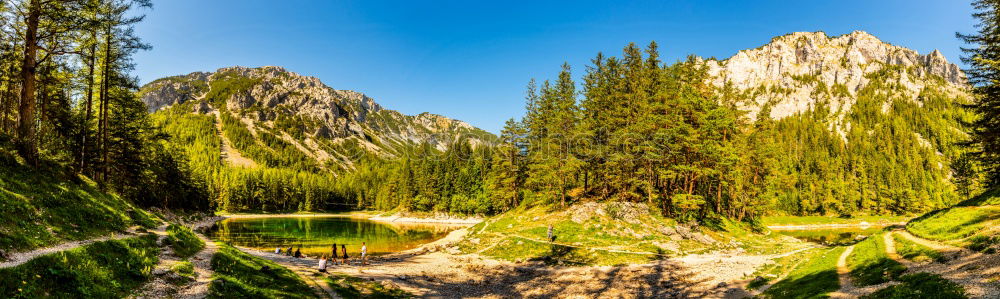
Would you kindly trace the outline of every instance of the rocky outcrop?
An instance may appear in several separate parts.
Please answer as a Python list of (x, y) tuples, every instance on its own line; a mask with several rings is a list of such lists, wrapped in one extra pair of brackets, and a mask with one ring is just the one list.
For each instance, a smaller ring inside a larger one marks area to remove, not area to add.
[[(322, 83), (318, 78), (300, 75), (275, 66), (257, 68), (237, 67), (222, 68), (212, 73), (199, 72), (157, 80), (143, 87), (140, 96), (151, 112), (195, 100), (190, 112), (205, 113), (207, 105), (222, 108), (222, 112), (238, 117), (256, 137), (256, 131), (263, 130), (284, 139), (295, 145), (309, 156), (319, 159), (341, 159), (341, 165), (349, 165), (350, 156), (357, 156), (347, 146), (364, 149), (379, 155), (391, 156), (406, 152), (405, 147), (410, 147), (426, 142), (439, 149), (445, 149), (454, 141), (466, 139), (475, 144), (492, 141), (493, 136), (464, 122), (428, 113), (411, 116), (385, 109), (371, 98), (359, 92), (334, 89)], [(318, 161), (321, 166), (328, 161)]]
[(773, 92), (757, 92), (750, 103), (742, 103), (753, 118), (766, 103), (772, 104), (769, 117), (777, 119), (805, 111), (816, 103), (815, 89), (821, 85), (827, 88), (843, 86), (848, 93), (831, 98), (831, 109), (848, 111), (854, 103), (856, 93), (870, 82), (868, 75), (890, 67), (901, 69), (901, 75), (898, 82), (903, 88), (901, 96), (915, 100), (923, 88), (930, 84), (943, 83), (943, 88), (957, 94), (967, 92), (967, 78), (958, 66), (948, 62), (938, 50), (922, 56), (915, 51), (886, 43), (863, 31), (856, 31), (843, 36), (829, 37), (824, 32), (800, 32), (774, 38), (770, 43), (759, 48), (741, 51), (732, 57), (723, 61), (705, 60), (716, 86), (729, 85), (739, 90), (750, 91), (757, 89), (781, 90), (780, 95)]

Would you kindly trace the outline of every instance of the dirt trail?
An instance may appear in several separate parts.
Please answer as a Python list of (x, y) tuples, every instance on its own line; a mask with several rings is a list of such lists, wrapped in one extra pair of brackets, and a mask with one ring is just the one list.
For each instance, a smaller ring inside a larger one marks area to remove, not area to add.
[(853, 251), (855, 247), (851, 245), (842, 253), (838, 259), (836, 269), (840, 286), (840, 289), (829, 294), (831, 298), (855, 298), (857, 291), (850, 277), (850, 270), (847, 265), (847, 259)]
[(215, 124), (217, 133), (221, 140), (221, 152), (220, 154), (222, 159), (235, 166), (251, 168), (257, 166), (256, 162), (243, 156), (239, 151), (232, 147), (232, 142), (223, 133), (221, 116), (219, 110), (212, 108), (211, 113), (215, 116), (216, 120)]
[[(74, 249), (80, 247), (97, 242), (112, 240), (117, 240), (135, 237), (139, 236), (138, 231), (139, 227), (133, 227), (123, 233), (112, 233), (111, 235), (102, 237), (85, 240), (67, 242), (52, 246), (24, 252), (10, 253), (8, 259), (0, 264), (0, 268), (8, 268), (18, 266), (40, 256), (57, 252)], [(156, 234), (165, 235), (166, 224), (155, 229), (148, 231)]]
[(914, 264), (907, 272), (911, 273), (927, 272), (940, 275), (944, 278), (962, 285), (970, 298), (1000, 298), (1000, 254), (984, 254), (918, 237), (906, 231), (895, 231), (906, 239), (941, 252), (947, 256), (948, 260), (943, 263)]
[(205, 298), (208, 294), (208, 288), (211, 282), (214, 272), (211, 268), (211, 259), (219, 248), (218, 244), (199, 233), (195, 233), (205, 244), (205, 248), (190, 258), (196, 277), (195, 281), (184, 286), (178, 293), (177, 298)]

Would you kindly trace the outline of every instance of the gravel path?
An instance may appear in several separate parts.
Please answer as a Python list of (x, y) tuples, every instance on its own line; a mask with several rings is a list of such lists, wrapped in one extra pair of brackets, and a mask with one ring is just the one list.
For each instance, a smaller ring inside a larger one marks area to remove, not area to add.
[(905, 238), (914, 242), (945, 253), (948, 257), (948, 261), (944, 263), (932, 263), (915, 265), (908, 270), (912, 273), (925, 272), (934, 273), (963, 286), (970, 298), (1000, 298), (1000, 254), (984, 254), (926, 239), (915, 236), (905, 231), (895, 231)]
[[(539, 262), (515, 263), (497, 260), (476, 254), (462, 254), (451, 245), (463, 238), (468, 229), (455, 230), (444, 238), (412, 250), (373, 258), (368, 266), (360, 266), (354, 261), (349, 265), (331, 265), (329, 271), (366, 279), (402, 289), (420, 297), (505, 298), (517, 297), (624, 298), (648, 297), (659, 298), (744, 298), (752, 295), (743, 288), (754, 270), (775, 258), (796, 253), (806, 248), (778, 255), (712, 254), (691, 255), (674, 259), (653, 260), (646, 264), (614, 266), (549, 266)], [(241, 247), (247, 253), (276, 262), (294, 270), (307, 279), (315, 277), (317, 260), (312, 258), (296, 258)]]
[(178, 293), (177, 298), (192, 298), (196, 299), (205, 298), (208, 294), (208, 288), (211, 282), (214, 272), (211, 268), (211, 259), (219, 248), (218, 244), (199, 233), (195, 233), (205, 244), (205, 248), (193, 256), (190, 261), (194, 267), (194, 271), (196, 279), (195, 281), (184, 286)]
[[(85, 240), (67, 242), (49, 247), (37, 249), (25, 252), (10, 253), (8, 259), (0, 264), (0, 268), (6, 268), (15, 267), (25, 263), (37, 257), (44, 255), (77, 248), (83, 246), (97, 242), (112, 240), (117, 240), (135, 237), (140, 235), (137, 231), (139, 227), (133, 227), (124, 233), (113, 233), (108, 236)], [(165, 234), (165, 225), (150, 231), (159, 234)]]
[(857, 297), (857, 291), (853, 284), (850, 274), (850, 270), (847, 265), (847, 260), (854, 249), (854, 245), (851, 245), (842, 253), (838, 259), (836, 268), (840, 289), (829, 294), (831, 298), (853, 298)]

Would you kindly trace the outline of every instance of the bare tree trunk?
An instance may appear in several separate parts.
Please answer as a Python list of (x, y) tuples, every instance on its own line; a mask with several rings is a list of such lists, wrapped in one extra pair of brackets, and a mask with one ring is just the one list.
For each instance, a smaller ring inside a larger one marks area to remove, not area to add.
[(102, 146), (101, 150), (102, 154), (102, 185), (106, 184), (108, 173), (108, 120), (109, 93), (110, 69), (111, 62), (110, 61), (112, 48), (110, 26), (105, 33), (106, 35), (106, 49), (104, 62), (102, 88), (101, 97), (102, 105), (101, 109), (102, 119), (101, 131)]
[(21, 72), (22, 86), (20, 97), (18, 124), (18, 134), (17, 138), (18, 152), (30, 165), (37, 166), (38, 162), (38, 154), (35, 142), (35, 112), (36, 98), (35, 94), (36, 56), (38, 50), (37, 39), (37, 33), (41, 11), (40, 0), (30, 0), (28, 16), (26, 20), (27, 26), (25, 33), (25, 46)]
[(90, 48), (90, 55), (88, 65), (88, 80), (86, 92), (87, 92), (85, 108), (85, 115), (81, 129), (81, 134), (80, 167), (79, 171), (82, 172), (87, 168), (87, 138), (90, 132), (89, 122), (91, 118), (93, 97), (93, 91), (95, 80), (95, 74), (97, 47), (96, 30), (94, 30), (91, 35), (93, 43)]

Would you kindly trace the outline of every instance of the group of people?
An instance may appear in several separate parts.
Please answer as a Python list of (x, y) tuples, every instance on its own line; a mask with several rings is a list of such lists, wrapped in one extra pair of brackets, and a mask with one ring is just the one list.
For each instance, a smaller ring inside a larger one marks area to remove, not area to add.
[[(326, 272), (327, 267), (331, 264), (338, 265), (336, 264), (348, 265), (349, 256), (347, 252), (346, 244), (340, 244), (340, 255), (338, 255), (337, 243), (331, 246), (331, 255), (323, 254), (319, 260), (317, 268), (318, 272)], [(361, 265), (368, 265), (367, 247), (365, 242), (362, 242), (360, 253), (360, 259)], [(301, 246), (293, 252), (293, 248), (289, 247), (285, 252), (287, 255), (302, 259), (302, 257)], [(276, 254), (282, 254), (282, 248), (278, 247), (275, 251)], [(340, 260), (338, 263), (338, 256)]]
[(289, 247), (285, 250), (283, 251), (281, 247), (275, 249), (274, 253), (277, 254), (286, 254), (286, 255), (298, 258), (304, 257), (303, 256), (301, 252), (301, 244), (300, 246), (297, 250), (296, 248), (293, 252), (293, 247)]

